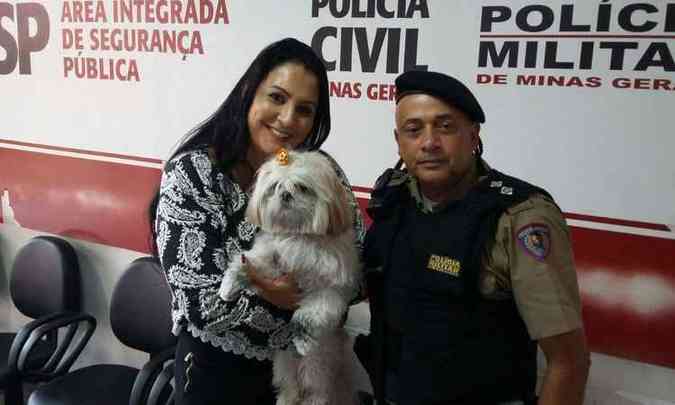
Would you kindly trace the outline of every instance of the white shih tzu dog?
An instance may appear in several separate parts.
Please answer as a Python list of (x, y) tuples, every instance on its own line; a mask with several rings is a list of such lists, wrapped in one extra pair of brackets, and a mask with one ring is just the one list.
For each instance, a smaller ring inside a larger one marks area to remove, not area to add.
[[(272, 278), (290, 273), (302, 293), (298, 308), (291, 321), (299, 325), (309, 339), (296, 339), (288, 350), (276, 352), (274, 359), (274, 384), (279, 391), (277, 405), (351, 405), (355, 403), (355, 391), (349, 365), (348, 338), (341, 325), (350, 300), (355, 294), (359, 280), (359, 262), (355, 242), (352, 209), (349, 205), (345, 189), (328, 159), (319, 152), (289, 152), (282, 150), (275, 158), (268, 161), (260, 167), (246, 214), (248, 221), (260, 227), (251, 250), (244, 253), (245, 261), (264, 276)], [(221, 285), (219, 293), (224, 300), (232, 300), (241, 289), (250, 287), (245, 272), (245, 264), (242, 257), (233, 257), (230, 262)]]

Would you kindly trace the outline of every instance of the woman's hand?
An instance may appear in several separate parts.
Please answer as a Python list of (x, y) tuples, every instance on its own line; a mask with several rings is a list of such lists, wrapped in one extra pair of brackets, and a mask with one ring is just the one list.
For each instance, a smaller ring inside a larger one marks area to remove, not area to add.
[(260, 296), (267, 301), (278, 307), (288, 310), (293, 310), (297, 309), (301, 298), (299, 289), (290, 275), (284, 275), (272, 279), (261, 276), (251, 264), (247, 262), (246, 267), (247, 275), (251, 284), (257, 288)]

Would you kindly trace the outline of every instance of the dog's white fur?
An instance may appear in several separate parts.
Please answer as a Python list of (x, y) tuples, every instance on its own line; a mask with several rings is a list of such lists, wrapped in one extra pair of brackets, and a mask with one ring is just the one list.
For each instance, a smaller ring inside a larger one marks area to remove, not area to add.
[[(250, 265), (266, 277), (276, 277), (289, 272), (302, 292), (301, 300), (292, 320), (311, 335), (312, 339), (296, 339), (290, 349), (276, 353), (274, 359), (274, 383), (279, 391), (277, 405), (350, 405), (355, 403), (355, 390), (349, 366), (350, 358), (347, 335), (340, 324), (358, 285), (359, 264), (353, 227), (353, 214), (344, 188), (327, 158), (318, 152), (298, 152), (290, 151), (288, 165), (281, 165), (273, 158), (261, 166), (246, 213), (247, 219), (261, 229), (250, 251), (244, 254)], [(234, 299), (238, 291), (249, 286), (241, 257), (232, 257), (219, 291), (224, 300)]]

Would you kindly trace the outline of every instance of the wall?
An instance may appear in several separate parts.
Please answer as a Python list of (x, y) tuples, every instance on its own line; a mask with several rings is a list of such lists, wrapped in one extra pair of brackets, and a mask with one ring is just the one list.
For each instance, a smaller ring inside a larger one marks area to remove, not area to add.
[[(140, 364), (140, 355), (119, 347), (107, 327), (106, 310), (113, 284), (128, 261), (148, 251), (144, 209), (157, 184), (161, 163), (181, 136), (216, 109), (258, 51), (273, 40), (290, 35), (311, 44), (329, 66), (333, 130), (324, 147), (342, 164), (363, 205), (378, 174), (397, 159), (392, 133), (393, 114), (392, 85), (396, 75), (410, 68), (445, 71), (465, 82), (474, 91), (488, 115), (481, 131), (489, 164), (548, 189), (557, 198), (571, 228), (584, 304), (584, 318), (594, 359), (589, 390), (589, 403), (673, 403), (675, 392), (671, 386), (675, 357), (671, 342), (675, 332), (675, 190), (670, 117), (675, 93), (674, 62), (675, 10), (674, 2), (617, 0), (608, 2), (461, 0), (314, 1), (280, 3), (273, 1), (181, 0), (173, 13), (154, 1), (147, 7), (121, 9), (129, 1), (0, 1), (0, 73), (2, 124), (0, 131), (1, 252), (5, 280), (0, 280), (0, 327), (15, 328), (21, 321), (8, 300), (6, 276), (15, 251), (29, 236), (50, 232), (70, 239), (79, 250), (87, 289), (86, 306), (103, 324), (79, 365), (105, 360)], [(367, 325), (360, 312), (354, 327)]]

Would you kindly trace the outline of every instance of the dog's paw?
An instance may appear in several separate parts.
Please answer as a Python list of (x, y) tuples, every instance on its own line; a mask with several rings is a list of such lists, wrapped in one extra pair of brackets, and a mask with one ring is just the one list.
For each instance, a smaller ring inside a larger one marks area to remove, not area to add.
[(221, 283), (221, 285), (218, 293), (221, 298), (226, 301), (233, 301), (239, 289), (235, 288), (235, 286), (230, 283)]
[(310, 335), (306, 334), (301, 336), (296, 337), (292, 340), (295, 347), (297, 353), (301, 356), (305, 356), (316, 347), (317, 341)]
[(224, 301), (233, 301), (236, 297), (240, 290), (244, 288), (245, 275), (241, 266), (231, 266), (226, 270), (220, 285), (218, 294)]

